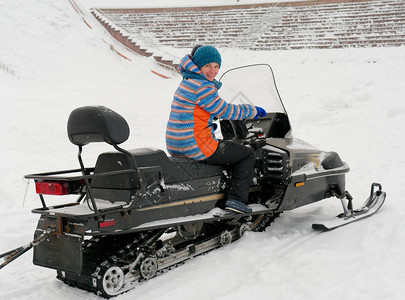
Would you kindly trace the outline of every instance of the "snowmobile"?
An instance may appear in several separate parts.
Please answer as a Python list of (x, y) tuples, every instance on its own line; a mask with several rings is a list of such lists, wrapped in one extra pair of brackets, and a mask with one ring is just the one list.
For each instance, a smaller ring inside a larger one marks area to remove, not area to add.
[[(236, 141), (254, 148), (256, 155), (253, 180), (249, 190), (249, 205), (252, 209), (252, 213), (238, 213), (224, 209), (228, 183), (232, 175), (232, 167), (212, 165), (181, 157), (169, 157), (163, 150), (151, 148), (125, 149), (118, 146), (129, 138), (129, 126), (123, 117), (111, 109), (101, 106), (79, 107), (70, 114), (67, 126), (68, 136), (71, 142), (78, 147), (78, 157), (80, 168), (29, 175), (24, 176), (34, 181), (42, 206), (32, 211), (40, 216), (34, 236), (34, 241), (27, 245), (2, 254), (5, 265), (29, 249), (34, 248), (33, 261), (35, 265), (57, 270), (57, 278), (69, 285), (88, 290), (107, 298), (118, 295), (191, 258), (237, 240), (247, 231), (264, 231), (280, 213), (335, 196), (342, 201), (343, 213), (330, 221), (313, 225), (313, 229), (322, 230), (332, 229), (369, 216), (376, 212), (384, 202), (386, 196), (380, 184), (372, 183), (370, 196), (361, 209), (353, 209), (352, 198), (345, 188), (345, 174), (349, 171), (349, 167), (336, 152), (325, 152), (293, 137), (288, 115), (279, 94), (271, 67), (265, 63), (236, 68), (225, 72), (220, 80), (224, 83), (220, 96), (232, 103), (249, 103), (262, 106), (269, 112), (265, 117), (240, 121), (218, 120), (220, 128), (219, 138)], [(113, 147), (112, 151), (100, 153), (94, 167), (86, 167), (82, 158), (83, 147), (96, 142), (106, 143)], [(76, 195), (73, 201), (48, 207), (45, 197)]]

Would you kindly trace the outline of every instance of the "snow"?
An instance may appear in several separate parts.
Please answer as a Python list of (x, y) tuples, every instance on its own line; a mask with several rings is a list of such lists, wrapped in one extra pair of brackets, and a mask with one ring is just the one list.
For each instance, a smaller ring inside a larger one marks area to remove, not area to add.
[[(352, 169), (347, 176), (347, 188), (354, 197), (354, 206), (360, 206), (367, 198), (371, 182), (380, 182), (387, 193), (386, 205), (375, 216), (328, 233), (312, 231), (311, 225), (340, 213), (339, 200), (330, 199), (282, 214), (265, 233), (248, 232), (241, 240), (197, 258), (122, 295), (116, 299), (400, 299), (405, 295), (405, 225), (405, 201), (402, 189), (404, 183), (401, 173), (405, 168), (404, 142), (405, 120), (405, 47), (329, 50), (303, 50), (256, 52), (234, 49), (220, 49), (223, 59), (221, 72), (235, 66), (253, 63), (269, 63), (275, 71), (279, 89), (291, 121), (294, 135), (325, 151), (337, 151)], [(138, 56), (122, 48), (110, 38), (96, 21), (87, 15), (88, 8), (100, 6), (149, 6), (149, 1), (75, 0), (93, 29), (89, 29), (68, 1), (36, 0), (2, 0), (0, 4), (0, 38), (0, 83), (1, 104), (0, 117), (0, 158), (0, 253), (27, 243), (32, 240), (38, 217), (30, 210), (41, 206), (31, 181), (28, 187), (22, 175), (46, 171), (78, 168), (77, 148), (69, 142), (66, 133), (66, 123), (69, 113), (76, 107), (87, 105), (104, 105), (123, 115), (131, 126), (131, 137), (121, 146), (125, 149), (147, 147), (165, 149), (164, 134), (172, 95), (181, 79), (174, 74), (167, 80), (155, 75), (151, 71), (165, 72), (149, 58)], [(0, 271), (0, 299), (99, 299), (95, 295), (66, 285), (56, 279), (54, 270), (33, 266), (32, 250)], [(84, 165), (92, 166), (100, 152), (114, 150), (107, 145), (97, 144), (84, 147)], [(153, 6), (186, 5), (186, 0), (168, 1), (153, 1)], [(230, 0), (193, 1), (193, 3), (230, 4)], [(112, 51), (103, 39), (132, 60), (126, 60)], [(61, 202), (59, 197), (52, 204)]]

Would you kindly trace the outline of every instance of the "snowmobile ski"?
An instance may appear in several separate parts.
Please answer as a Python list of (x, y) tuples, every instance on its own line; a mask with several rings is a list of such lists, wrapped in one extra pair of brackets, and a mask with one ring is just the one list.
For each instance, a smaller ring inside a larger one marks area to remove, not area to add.
[[(349, 210), (345, 209), (346, 212), (340, 214), (334, 218), (330, 220), (320, 223), (313, 224), (312, 227), (313, 229), (323, 231), (329, 231), (346, 225), (365, 218), (369, 217), (375, 213), (381, 208), (385, 201), (386, 193), (382, 191), (382, 186), (377, 183), (373, 183), (371, 187), (371, 191), (370, 196), (360, 209), (354, 210)], [(374, 187), (378, 187), (378, 191), (374, 191)], [(349, 199), (349, 206), (351, 206), (351, 202)]]

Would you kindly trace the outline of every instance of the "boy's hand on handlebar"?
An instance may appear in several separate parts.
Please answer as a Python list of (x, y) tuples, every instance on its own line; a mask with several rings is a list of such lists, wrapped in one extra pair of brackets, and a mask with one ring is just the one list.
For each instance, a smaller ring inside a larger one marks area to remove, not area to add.
[(253, 118), (256, 119), (259, 117), (263, 117), (266, 116), (267, 112), (262, 107), (256, 106), (255, 107), (257, 111), (257, 113), (255, 117)]

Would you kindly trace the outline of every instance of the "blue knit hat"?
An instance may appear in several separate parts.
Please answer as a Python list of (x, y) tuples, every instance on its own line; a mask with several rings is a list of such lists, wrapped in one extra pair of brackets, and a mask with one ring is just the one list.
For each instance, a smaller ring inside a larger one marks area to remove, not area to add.
[(191, 59), (197, 66), (200, 69), (204, 66), (208, 64), (213, 62), (218, 63), (219, 67), (221, 66), (221, 56), (217, 49), (212, 46), (208, 45), (206, 46), (202, 46), (195, 50), (195, 52)]

